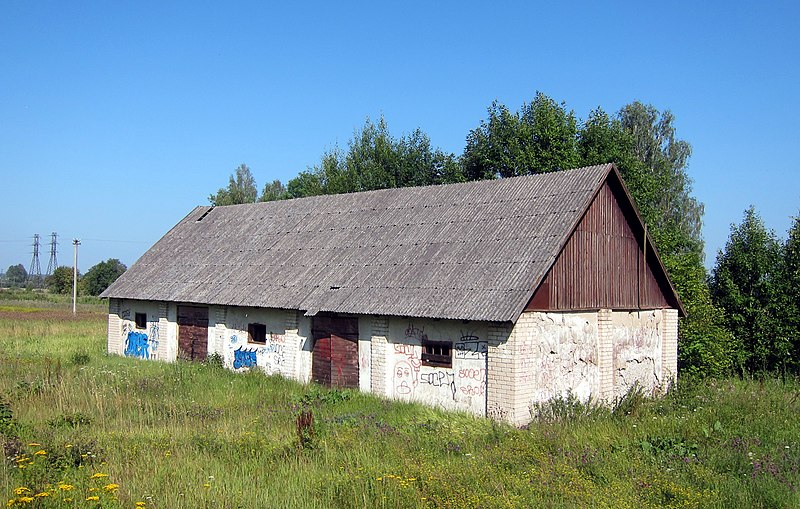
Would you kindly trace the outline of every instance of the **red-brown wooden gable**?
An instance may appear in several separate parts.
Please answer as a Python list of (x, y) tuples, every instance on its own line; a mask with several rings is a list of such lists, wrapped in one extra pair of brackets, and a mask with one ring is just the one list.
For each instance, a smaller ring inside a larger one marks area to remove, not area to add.
[(660, 264), (650, 248), (643, 255), (644, 231), (620, 184), (610, 179), (605, 182), (526, 307), (526, 310), (645, 309), (678, 307)]

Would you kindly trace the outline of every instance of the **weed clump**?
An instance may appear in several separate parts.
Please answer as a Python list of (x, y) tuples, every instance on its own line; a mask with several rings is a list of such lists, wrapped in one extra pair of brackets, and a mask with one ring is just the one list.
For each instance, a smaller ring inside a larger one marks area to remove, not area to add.
[(301, 449), (308, 450), (313, 449), (315, 445), (314, 413), (310, 410), (304, 410), (299, 413), (296, 420), (296, 428), (298, 440), (298, 444)]
[(544, 423), (568, 423), (590, 418), (594, 418), (606, 414), (606, 409), (599, 404), (591, 400), (583, 401), (570, 391), (564, 395), (560, 395), (542, 403), (533, 403), (530, 408), (531, 416), (534, 420)]

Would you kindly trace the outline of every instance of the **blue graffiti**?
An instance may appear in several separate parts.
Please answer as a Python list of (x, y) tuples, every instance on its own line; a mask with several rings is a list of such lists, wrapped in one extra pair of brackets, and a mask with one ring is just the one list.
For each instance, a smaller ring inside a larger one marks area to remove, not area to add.
[(148, 351), (149, 347), (148, 338), (146, 334), (140, 332), (130, 331), (127, 336), (124, 353), (126, 356), (135, 357), (143, 359), (149, 359), (150, 356)]
[(241, 347), (234, 351), (234, 361), (233, 365), (236, 370), (243, 367), (254, 367), (257, 363), (257, 351), (254, 349), (244, 349)]

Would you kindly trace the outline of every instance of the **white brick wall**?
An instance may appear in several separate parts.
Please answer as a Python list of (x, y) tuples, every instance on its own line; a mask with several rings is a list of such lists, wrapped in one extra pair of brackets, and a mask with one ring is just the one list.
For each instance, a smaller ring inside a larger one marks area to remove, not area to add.
[(665, 385), (665, 390), (668, 385), (676, 380), (678, 375), (677, 360), (678, 320), (678, 311), (675, 309), (664, 310), (664, 335), (662, 345), (662, 381)]
[(286, 355), (285, 366), (282, 367), (282, 373), (286, 376), (302, 382), (306, 382), (306, 375), (298, 368), (301, 364), (299, 358), (302, 347), (303, 338), (299, 336), (298, 315), (298, 311), (294, 310), (287, 310), (285, 313), (285, 337), (287, 352), (294, 352)]
[(609, 309), (602, 309), (597, 312), (598, 318), (598, 349), (599, 357), (598, 362), (600, 373), (600, 393), (597, 399), (604, 401), (609, 402), (613, 399), (613, 388), (614, 384), (613, 375), (613, 346), (611, 333), (612, 323), (612, 311)]
[(375, 394), (382, 395), (387, 394), (386, 369), (386, 353), (387, 337), (389, 333), (389, 322), (388, 317), (382, 316), (372, 316), (371, 351), (371, 392)]
[(112, 298), (109, 301), (108, 332), (107, 349), (108, 353), (113, 354), (122, 355), (123, 351), (123, 345), (121, 329), (122, 323), (119, 315), (120, 311), (120, 300)]

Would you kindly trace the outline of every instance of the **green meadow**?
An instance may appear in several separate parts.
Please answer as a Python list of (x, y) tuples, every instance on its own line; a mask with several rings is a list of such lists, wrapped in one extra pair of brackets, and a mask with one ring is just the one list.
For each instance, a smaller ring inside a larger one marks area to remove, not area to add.
[(582, 404), (569, 397), (530, 410), (538, 418), (526, 429), (517, 429), (485, 419), (386, 400), (348, 390), (330, 390), (257, 373), (237, 374), (224, 370), (214, 358), (205, 363), (142, 361), (105, 354), (107, 317), (103, 301), (82, 301), (75, 317), (68, 302), (17, 293), (0, 295), (0, 442), (3, 454), (0, 469), (0, 502), (9, 507), (74, 508), (241, 508), (416, 507), (423, 508), (558, 507), (661, 508), (800, 507), (800, 383), (796, 380), (684, 379), (663, 399), (649, 400), (634, 392), (611, 409)]

